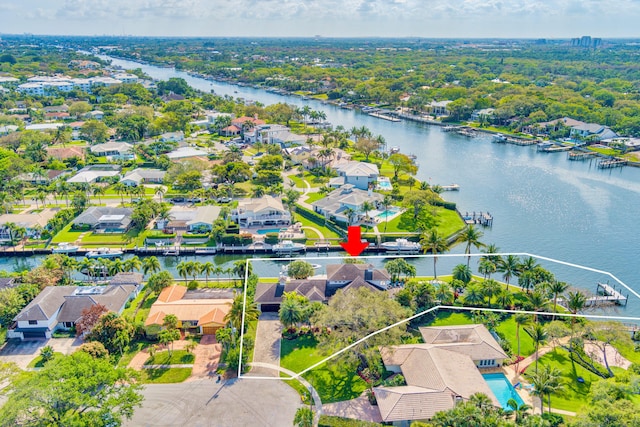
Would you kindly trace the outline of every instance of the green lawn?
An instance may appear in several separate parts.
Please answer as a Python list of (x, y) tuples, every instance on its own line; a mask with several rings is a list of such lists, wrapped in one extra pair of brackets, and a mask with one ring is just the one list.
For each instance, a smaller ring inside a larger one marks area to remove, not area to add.
[(179, 383), (184, 381), (192, 374), (192, 368), (167, 368), (165, 369), (143, 369), (141, 372), (141, 379), (143, 383)]
[(131, 301), (128, 307), (124, 310), (122, 315), (134, 323), (139, 322), (144, 322), (146, 319), (152, 305), (157, 299), (157, 294), (152, 294), (145, 300), (143, 305), (141, 306), (136, 315), (135, 320), (133, 316), (136, 310), (136, 309), (142, 300), (146, 292), (147, 291), (143, 289), (135, 299)]
[[(572, 362), (567, 351), (557, 348), (556, 350), (546, 354), (539, 359), (539, 364), (559, 369), (562, 373), (562, 382), (565, 388), (562, 392), (552, 395), (551, 402), (551, 407), (574, 412), (579, 411), (580, 407), (585, 405), (587, 396), (593, 383), (603, 379), (577, 364)], [(535, 369), (535, 363), (528, 367), (527, 372), (533, 372)], [(584, 383), (579, 383), (576, 379), (581, 376), (584, 380)]]
[(119, 354), (112, 355), (112, 360), (116, 356), (114, 361), (118, 367), (126, 367), (131, 361), (136, 354), (140, 351), (155, 343), (151, 341), (147, 340), (136, 340), (138, 341), (131, 342), (124, 353), (120, 356)]
[(189, 353), (185, 350), (176, 350), (172, 352), (171, 356), (169, 356), (169, 351), (167, 350), (165, 351), (161, 351), (156, 353), (154, 357), (150, 357), (145, 361), (144, 365), (165, 365), (188, 364), (193, 364), (195, 357), (193, 353)]
[[(45, 364), (45, 363), (42, 358), (43, 357), (39, 355), (34, 359), (26, 366), (29, 368), (42, 368)], [(55, 359), (55, 358), (64, 356), (63, 354), (58, 352), (54, 352), (53, 358)]]
[(308, 193), (305, 202), (310, 204), (325, 197), (325, 195), (321, 193), (317, 192), (315, 193)]
[(334, 232), (323, 225), (315, 223), (300, 215), (294, 214), (294, 222), (301, 222), (303, 226), (307, 226), (315, 228), (322, 232), (325, 239), (340, 239), (340, 236)]
[[(366, 383), (353, 371), (349, 371), (342, 363), (332, 361), (302, 375), (317, 391), (323, 403), (328, 403), (347, 400), (358, 397), (367, 387)], [(310, 336), (293, 340), (282, 340), (281, 347), (281, 366), (296, 372), (300, 372), (325, 358), (317, 349), (317, 341)]]
[(290, 175), (285, 178), (290, 180), (294, 182), (296, 188), (305, 189), (308, 188), (304, 182), (306, 180), (312, 188), (318, 188), (324, 186), (328, 182), (328, 178), (324, 177), (318, 177), (312, 174), (307, 171), (305, 171), (302, 177), (295, 175)]
[[(456, 211), (446, 209), (439, 207), (435, 207), (437, 225), (437, 229), (440, 235), (445, 236), (449, 236), (461, 230), (465, 225), (464, 223)], [(408, 210), (397, 217), (388, 222), (387, 227), (387, 233), (401, 232), (403, 233), (410, 232), (415, 232), (416, 226), (412, 210)], [(385, 225), (382, 221), (378, 226), (379, 230), (384, 230)]]
[(71, 231), (71, 224), (69, 224), (56, 234), (51, 241), (51, 245), (63, 242), (67, 242), (72, 243), (76, 241), (82, 233), (78, 231)]
[[(257, 331), (257, 325), (258, 321), (256, 319), (255, 321), (249, 322), (247, 329), (244, 334), (245, 338), (249, 338), (255, 344), (255, 340)], [(253, 351), (249, 351), (248, 354), (248, 363), (251, 363), (253, 360)]]

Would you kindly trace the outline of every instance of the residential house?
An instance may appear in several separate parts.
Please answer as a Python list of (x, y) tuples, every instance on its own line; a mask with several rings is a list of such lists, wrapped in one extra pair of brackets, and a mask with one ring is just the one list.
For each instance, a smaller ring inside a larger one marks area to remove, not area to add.
[(46, 227), (48, 223), (55, 215), (58, 210), (50, 209), (44, 209), (42, 212), (36, 213), (6, 214), (0, 215), (0, 243), (10, 242), (12, 237), (11, 224), (25, 229), (25, 237), (34, 238), (38, 238), (42, 230)]
[(0, 76), (0, 86), (8, 87), (12, 87), (16, 86), (19, 81), (17, 78), (9, 76)]
[(157, 299), (151, 307), (145, 323), (148, 331), (159, 330), (162, 326), (165, 317), (170, 314), (176, 316), (179, 322), (178, 327), (183, 329), (188, 333), (203, 335), (214, 335), (219, 328), (224, 327), (226, 323), (225, 318), (229, 312), (233, 301), (233, 294), (230, 290), (208, 289), (201, 289), (190, 291), (184, 286), (174, 285), (163, 289)]
[(540, 133), (545, 134), (558, 131), (562, 128), (570, 128), (569, 136), (573, 138), (582, 138), (596, 140), (596, 141), (613, 138), (619, 136), (607, 126), (593, 123), (587, 123), (567, 117), (554, 120), (530, 125), (523, 129), (523, 131), (534, 134)]
[(126, 73), (116, 73), (112, 75), (113, 78), (122, 82), (123, 83), (137, 83), (139, 79), (137, 75)]
[(14, 277), (0, 277), (0, 290), (12, 288), (17, 287), (19, 283), (17, 282), (16, 281)]
[(36, 185), (47, 184), (61, 176), (67, 175), (68, 171), (51, 170), (47, 170), (41, 175), (32, 172), (22, 173), (15, 178), (32, 185)]
[(119, 272), (112, 277), (109, 282), (109, 285), (128, 285), (135, 286), (138, 292), (143, 288), (144, 284), (143, 285), (144, 276), (142, 273), (136, 272)]
[(54, 131), (63, 126), (65, 125), (62, 123), (39, 123), (37, 124), (32, 124), (25, 126), (25, 130), (40, 131), (40, 132), (47, 131)]
[(379, 175), (379, 170), (377, 164), (355, 161), (350, 161), (341, 163), (334, 167), (339, 176), (331, 182), (334, 188), (339, 187), (345, 184), (350, 184), (359, 189), (363, 190), (367, 190), (376, 186)]
[(306, 143), (307, 137), (302, 135), (298, 135), (291, 132), (287, 126), (276, 124), (265, 124), (263, 125), (257, 125), (251, 132), (245, 132), (244, 141), (252, 144), (257, 142), (271, 144), (277, 144), (284, 148)]
[(268, 195), (261, 198), (243, 199), (238, 202), (238, 207), (232, 211), (231, 217), (233, 221), (237, 222), (242, 227), (259, 227), (264, 226), (287, 225), (291, 224), (291, 214), (283, 205), (281, 199)]
[(93, 206), (88, 208), (72, 221), (72, 228), (77, 229), (87, 228), (95, 232), (124, 233), (132, 224), (131, 216), (134, 210), (130, 208), (122, 208), (98, 206)]
[(66, 112), (48, 112), (50, 113), (45, 113), (45, 119), (48, 120), (63, 120), (68, 119), (70, 118), (70, 114)]
[(600, 143), (611, 147), (620, 146), (618, 147), (624, 146), (625, 150), (630, 151), (636, 151), (640, 149), (640, 138), (628, 137), (618, 137), (614, 138), (611, 138), (599, 141)]
[(66, 104), (61, 104), (63, 105), (47, 106), (42, 108), (42, 110), (46, 115), (46, 113), (63, 112), (67, 112), (68, 114), (69, 108)]
[(470, 116), (470, 120), (476, 122), (486, 122), (490, 121), (493, 117), (495, 110), (496, 109), (490, 108), (484, 108), (486, 109), (474, 110)]
[(488, 396), (495, 406), (501, 406), (481, 374), (481, 369), (499, 367), (508, 356), (483, 324), (469, 325), (419, 328), (425, 343), (385, 347), (380, 350), (386, 370), (404, 375), (406, 385), (394, 387), (378, 387), (374, 389), (382, 421), (397, 426), (408, 426), (414, 421), (431, 419), (437, 412), (452, 409), (458, 401), (469, 399), (474, 393), (482, 393)]
[(170, 132), (164, 133), (160, 135), (160, 141), (165, 142), (179, 142), (184, 141), (184, 132), (182, 131), (179, 131), (175, 132)]
[(0, 136), (4, 136), (17, 131), (19, 128), (18, 126), (14, 125), (3, 125), (5, 126), (0, 126)]
[(169, 230), (173, 233), (181, 231), (194, 234), (201, 234), (211, 232), (214, 223), (217, 219), (221, 211), (221, 206), (206, 205), (188, 209), (174, 207), (169, 212), (171, 219), (167, 224), (163, 224), (158, 220), (158, 227)]
[(255, 117), (242, 116), (238, 118), (232, 119), (231, 125), (235, 126), (242, 131), (244, 129), (248, 134), (254, 127), (267, 124), (266, 122)]
[(238, 126), (234, 125), (229, 125), (229, 126), (222, 128), (219, 133), (222, 136), (228, 136), (226, 137), (239, 135), (242, 129)]
[(137, 294), (137, 288), (132, 285), (109, 285), (107, 286), (51, 286), (44, 288), (41, 293), (25, 307), (20, 312), (14, 319), (14, 324), (8, 331), (8, 338), (18, 338), (22, 340), (29, 338), (51, 338), (53, 332), (59, 329), (66, 330), (73, 328), (82, 315), (82, 311), (98, 304), (104, 305), (108, 310), (118, 313), (122, 313), (128, 301), (134, 299)]
[(339, 289), (348, 290), (363, 287), (378, 291), (386, 290), (390, 279), (389, 274), (383, 269), (377, 269), (371, 264), (336, 264), (326, 266), (326, 276), (316, 276), (306, 279), (297, 279), (289, 280), (282, 275), (278, 283), (257, 283), (254, 300), (262, 312), (278, 312), (284, 292), (295, 292), (306, 297), (312, 302), (319, 302), (326, 303)]
[(90, 119), (98, 120), (102, 120), (104, 116), (104, 112), (99, 110), (96, 110), (88, 112), (84, 115), (85, 118)]
[(449, 100), (444, 100), (446, 101), (432, 101), (428, 106), (432, 114), (436, 116), (446, 116), (450, 115), (450, 111), (446, 107), (453, 101)]
[(159, 169), (137, 168), (126, 173), (120, 181), (124, 184), (128, 186), (136, 186), (142, 184), (152, 183), (157, 184), (162, 183), (167, 172)]
[(83, 147), (73, 146), (66, 147), (46, 147), (47, 154), (53, 158), (59, 160), (63, 160), (71, 158), (76, 157), (80, 159), (84, 159), (85, 155), (85, 151)]
[(112, 164), (107, 164), (103, 165), (90, 165), (85, 167), (79, 171), (73, 176), (66, 181), (69, 183), (87, 183), (89, 184), (104, 181), (117, 176), (120, 174), (121, 166)]
[(172, 160), (176, 160), (185, 158), (200, 157), (208, 160), (208, 152), (198, 148), (194, 147), (183, 146), (176, 149), (166, 154)]
[(376, 193), (371, 190), (366, 191), (355, 188), (352, 184), (345, 184), (328, 194), (323, 198), (312, 203), (314, 211), (330, 219), (334, 219), (340, 222), (354, 224), (366, 217), (368, 213), (363, 210), (365, 202), (370, 202), (375, 209), (380, 206), (384, 198), (381, 194)]
[(301, 165), (305, 161), (309, 159), (313, 154), (314, 149), (307, 145), (302, 145), (298, 146), (290, 147), (284, 149), (284, 153), (289, 157), (294, 165)]
[(133, 152), (133, 147), (131, 144), (124, 142), (119, 142), (111, 141), (101, 144), (97, 144), (90, 147), (91, 153), (100, 157), (105, 156), (111, 160), (131, 160), (135, 159), (135, 155)]

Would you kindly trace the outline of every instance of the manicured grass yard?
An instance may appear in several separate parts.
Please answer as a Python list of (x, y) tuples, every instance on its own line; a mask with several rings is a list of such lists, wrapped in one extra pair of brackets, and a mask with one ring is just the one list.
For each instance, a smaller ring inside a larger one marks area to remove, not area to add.
[[(539, 364), (559, 369), (562, 374), (562, 382), (565, 388), (562, 392), (553, 394), (551, 398), (551, 407), (575, 412), (587, 402), (585, 398), (588, 394), (593, 383), (603, 379), (587, 370), (578, 364), (572, 362), (568, 352), (562, 349), (558, 348), (557, 349), (542, 356), (539, 360)], [(528, 367), (527, 372), (534, 372), (536, 364), (532, 364)], [(584, 383), (579, 383), (576, 379), (581, 376), (584, 380)], [(545, 397), (545, 404), (547, 403)]]
[[(456, 211), (446, 209), (439, 207), (434, 208), (435, 209), (436, 215), (437, 227), (438, 231), (441, 236), (449, 236), (459, 231), (464, 227), (464, 223)], [(388, 222), (387, 227), (387, 233), (402, 232), (415, 232), (416, 228), (415, 222), (413, 218), (413, 213), (412, 209), (409, 209), (397, 217)], [(378, 223), (379, 230), (384, 230), (385, 222)]]
[(325, 195), (321, 193), (317, 192), (313, 193), (308, 193), (305, 202), (310, 204), (325, 197)]
[[(317, 391), (323, 403), (328, 403), (352, 399), (358, 397), (367, 387), (366, 383), (354, 372), (350, 372), (343, 364), (332, 361), (306, 373), (302, 376), (310, 382)], [(282, 340), (281, 347), (281, 366), (296, 372), (300, 372), (325, 358), (317, 349), (317, 341), (311, 337), (305, 337), (292, 340)]]
[(166, 369), (145, 369), (141, 371), (141, 381), (144, 383), (179, 383), (184, 381), (192, 374), (192, 368), (168, 368)]
[(328, 178), (324, 177), (317, 177), (310, 173), (305, 171), (302, 178), (296, 175), (290, 175), (285, 178), (290, 180), (294, 182), (296, 187), (302, 189), (308, 188), (304, 182), (305, 179), (309, 183), (312, 188), (316, 188), (320, 187), (324, 185), (328, 182)]
[(71, 223), (70, 225), (65, 226), (62, 230), (55, 235), (51, 241), (51, 245), (63, 242), (67, 242), (72, 243), (76, 241), (83, 232), (77, 231), (71, 231)]
[(169, 357), (169, 351), (165, 350), (156, 353), (154, 357), (150, 357), (145, 361), (144, 365), (165, 365), (188, 364), (193, 364), (195, 357), (193, 353), (189, 353), (185, 350), (174, 350)]
[(325, 239), (340, 239), (340, 236), (336, 234), (336, 233), (320, 224), (311, 221), (299, 215), (294, 214), (294, 222), (301, 222), (303, 226), (307, 226), (315, 228), (322, 232)]
[[(39, 355), (34, 359), (26, 366), (29, 368), (42, 368), (45, 364), (45, 363), (42, 358), (43, 357)], [(54, 352), (53, 359), (64, 356), (63, 354), (58, 352)]]

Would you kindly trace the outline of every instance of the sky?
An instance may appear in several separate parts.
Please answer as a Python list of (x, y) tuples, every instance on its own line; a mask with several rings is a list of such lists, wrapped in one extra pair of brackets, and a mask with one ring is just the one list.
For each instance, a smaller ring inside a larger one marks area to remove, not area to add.
[(0, 0), (0, 34), (101, 35), (182, 36), (312, 37), (318, 35), (326, 37), (359, 37), (496, 38), (565, 38), (589, 35), (596, 37), (640, 37), (640, 0)]

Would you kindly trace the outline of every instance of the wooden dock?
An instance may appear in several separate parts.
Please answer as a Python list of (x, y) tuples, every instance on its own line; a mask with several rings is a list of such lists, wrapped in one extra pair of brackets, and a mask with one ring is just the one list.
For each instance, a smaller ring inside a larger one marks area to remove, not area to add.
[(371, 112), (373, 113), (369, 113), (368, 115), (373, 117), (383, 119), (392, 122), (400, 122), (401, 120), (395, 117), (393, 117), (389, 115), (379, 113)]
[(568, 160), (575, 161), (581, 161), (593, 159), (596, 153), (592, 152), (575, 151), (574, 149), (574, 151), (570, 151), (568, 154)]
[(611, 159), (609, 160), (603, 160), (598, 163), (598, 168), (603, 169), (607, 169), (619, 167), (622, 167), (628, 164), (626, 160), (618, 159)]
[(476, 211), (470, 213), (466, 212), (462, 217), (466, 224), (473, 225), (481, 225), (487, 227), (491, 227), (493, 222), (493, 216), (488, 212), (474, 212)]
[(621, 293), (621, 289), (617, 290), (615, 287), (608, 284), (598, 283), (596, 291), (596, 296), (591, 297), (586, 299), (585, 307), (591, 307), (603, 305), (612, 304), (626, 306), (628, 300), (628, 296), (629, 295), (625, 296)]

